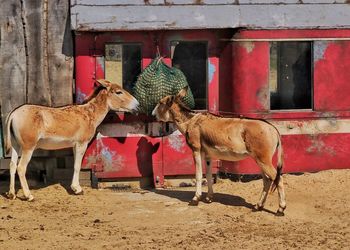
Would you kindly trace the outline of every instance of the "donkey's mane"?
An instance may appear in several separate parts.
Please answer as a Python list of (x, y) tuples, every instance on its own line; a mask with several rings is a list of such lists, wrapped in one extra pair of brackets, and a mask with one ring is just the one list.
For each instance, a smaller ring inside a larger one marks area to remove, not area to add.
[(100, 85), (96, 87), (95, 87), (92, 93), (87, 96), (82, 103), (82, 104), (86, 104), (87, 103), (97, 96), (102, 89), (104, 89), (106, 88)]
[(180, 106), (180, 107), (182, 110), (192, 113), (197, 113), (197, 112), (191, 109), (187, 106), (179, 99), (175, 102)]

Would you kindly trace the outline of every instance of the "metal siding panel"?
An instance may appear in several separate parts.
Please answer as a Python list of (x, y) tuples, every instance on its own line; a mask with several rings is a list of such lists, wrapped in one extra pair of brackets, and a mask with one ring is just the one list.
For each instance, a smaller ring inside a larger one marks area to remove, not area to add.
[(175, 132), (167, 136), (164, 136), (162, 141), (163, 145), (163, 175), (189, 175), (195, 173), (195, 167), (193, 158), (192, 151), (187, 144), (184, 136), (177, 130)]
[(269, 90), (268, 86), (269, 66), (269, 42), (239, 42), (233, 44), (233, 68), (232, 72), (233, 82), (233, 92), (232, 105), (234, 113), (246, 113), (266, 111), (269, 110)]
[(208, 108), (210, 112), (217, 112), (219, 109), (219, 58), (217, 57), (209, 57), (208, 60)]
[(162, 153), (160, 149), (160, 138), (153, 138), (145, 136), (133, 137), (98, 137), (90, 147), (85, 155), (83, 163), (83, 168), (92, 168), (98, 178), (108, 178), (131, 177), (151, 177), (153, 172), (153, 161), (154, 157), (159, 157)]
[[(313, 172), (330, 169), (339, 169), (350, 168), (350, 163), (348, 159), (348, 153), (350, 150), (350, 134), (346, 133), (347, 134), (330, 134), (308, 135), (286, 135), (282, 136), (282, 143), (284, 151), (284, 160), (283, 173), (304, 172)], [(238, 174), (260, 174), (261, 172), (257, 164), (251, 159), (251, 158), (238, 162), (223, 162), (221, 171)], [(273, 165), (276, 165), (275, 160)]]
[(75, 41), (76, 44), (75, 49), (75, 77), (76, 75), (75, 87), (76, 103), (82, 103), (87, 96), (93, 91), (94, 87), (95, 80), (96, 74), (96, 58), (92, 56), (91, 48), (93, 48), (94, 40), (94, 36), (90, 35), (77, 35)]
[(349, 110), (350, 104), (350, 100), (349, 95), (350, 91), (350, 87), (349, 83), (350, 79), (350, 41), (317, 41), (314, 45), (314, 109), (318, 111), (337, 111), (342, 110), (344, 111)]

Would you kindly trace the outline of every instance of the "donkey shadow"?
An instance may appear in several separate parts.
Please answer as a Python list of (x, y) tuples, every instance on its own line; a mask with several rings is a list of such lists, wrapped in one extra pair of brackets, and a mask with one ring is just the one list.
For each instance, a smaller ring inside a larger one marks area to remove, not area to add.
[[(229, 194), (219, 193), (215, 193), (214, 191), (213, 202), (211, 203), (219, 203), (223, 205), (231, 206), (236, 207), (244, 207), (249, 209), (253, 212), (259, 212), (256, 210), (254, 210), (254, 205), (248, 202), (243, 198), (239, 196)], [(168, 197), (177, 199), (183, 202), (189, 203), (193, 197), (194, 195), (194, 191), (176, 190), (156, 189), (152, 191), (157, 194), (163, 195)], [(275, 215), (275, 212), (265, 208), (262, 208), (261, 211), (271, 214)], [(207, 193), (203, 191), (202, 196), (202, 197), (206, 197)], [(203, 200), (202, 203), (206, 203)]]
[[(214, 193), (213, 203), (218, 203), (229, 206), (244, 207), (248, 208), (249, 209), (253, 209), (254, 205), (248, 202), (243, 198), (239, 196), (228, 194), (218, 193)], [(194, 195), (194, 191), (176, 190), (156, 189), (154, 193), (162, 195), (180, 200), (180, 201), (188, 203), (192, 199)], [(205, 197), (207, 193), (203, 192), (201, 197)]]

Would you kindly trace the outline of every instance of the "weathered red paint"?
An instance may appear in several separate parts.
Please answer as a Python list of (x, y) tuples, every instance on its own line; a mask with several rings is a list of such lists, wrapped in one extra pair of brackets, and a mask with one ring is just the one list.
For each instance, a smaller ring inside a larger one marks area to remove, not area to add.
[(269, 55), (269, 42), (238, 42), (233, 44), (232, 67), (232, 102), (233, 113), (245, 113), (267, 111), (269, 108), (268, 82), (269, 62), (267, 59)]
[(306, 29), (299, 29), (293, 30), (289, 29), (287, 30), (241, 30), (234, 35), (234, 39), (285, 39), (298, 38), (302, 39), (309, 38), (350, 38), (350, 29), (319, 29), (321, 30), (313, 29), (314, 30)]
[(84, 157), (83, 164), (85, 168), (90, 167), (94, 170), (96, 177), (101, 178), (140, 177), (152, 177), (153, 162), (157, 163), (161, 162), (162, 157), (162, 153), (160, 148), (161, 140), (160, 138), (153, 138), (145, 136), (139, 136), (137, 137), (104, 137), (95, 139), (93, 143), (89, 148)]
[[(264, 40), (273, 39), (321, 38), (350, 38), (350, 30), (245, 30), (239, 32), (233, 37), (238, 40), (233, 42), (232, 66), (233, 70), (232, 92), (233, 102), (232, 112), (220, 112), (225, 116), (243, 116), (267, 119), (272, 122), (277, 121), (293, 121), (294, 125), (299, 124), (301, 128), (308, 122), (323, 119), (332, 119), (336, 121), (340, 119), (349, 119), (350, 115), (349, 109), (350, 103), (346, 93), (350, 93), (350, 74), (348, 69), (350, 60), (350, 41), (318, 41), (314, 43), (313, 96), (313, 110), (307, 110), (269, 111), (269, 42)], [(350, 151), (349, 134), (330, 131), (321, 132), (315, 131), (308, 134), (292, 134), (282, 135), (282, 142), (285, 154), (284, 172), (294, 172), (317, 171), (333, 168), (350, 168), (350, 164), (347, 159)], [(256, 174), (261, 172), (252, 160), (248, 159), (240, 162), (222, 162), (222, 171), (233, 173), (243, 173)], [(337, 125), (335, 122), (335, 131)]]
[[(313, 110), (269, 111), (269, 44), (268, 39), (328, 38), (350, 38), (350, 29), (337, 30), (244, 30), (236, 32), (233, 38), (238, 40), (228, 42), (234, 31), (201, 30), (137, 31), (127, 32), (83, 33), (76, 35), (76, 89), (77, 101), (92, 91), (95, 78), (104, 77), (103, 56), (105, 43), (122, 42), (138, 43), (142, 45), (142, 68), (146, 67), (159, 53), (167, 64), (171, 66), (171, 41), (206, 41), (208, 45), (208, 111), (226, 116), (243, 116), (267, 119), (272, 122), (277, 121), (292, 121), (295, 126), (304, 126), (307, 122), (320, 119), (350, 119), (350, 99), (346, 97), (350, 90), (350, 70), (350, 41), (318, 41), (318, 48), (314, 47), (314, 75)], [(157, 136), (150, 137), (148, 133), (123, 137), (112, 136), (96, 138), (89, 147), (83, 161), (83, 167), (93, 169), (99, 178), (134, 177), (153, 176), (155, 186), (160, 187), (164, 184), (164, 176), (195, 174), (192, 153), (181, 134), (168, 134), (164, 125)], [(346, 155), (350, 152), (349, 133), (328, 133), (318, 134), (282, 134), (282, 141), (285, 153), (285, 172), (317, 171), (332, 168), (350, 168)], [(246, 173), (255, 174), (260, 172), (256, 164), (250, 159), (238, 162), (221, 162), (220, 170), (232, 173)], [(116, 127), (141, 121), (148, 126), (155, 120), (151, 117), (119, 114), (106, 118), (106, 122), (113, 123)], [(104, 163), (106, 155), (111, 157), (111, 164)], [(217, 161), (213, 171), (220, 165)], [(153, 151), (156, 144), (158, 149)]]
[[(284, 159), (283, 172), (315, 172), (327, 169), (342, 169), (350, 167), (349, 160), (349, 149), (350, 134), (321, 134), (317, 135), (286, 135), (282, 136), (282, 143), (284, 151)], [(244, 174), (257, 174), (261, 172), (257, 164), (250, 158), (249, 158), (239, 162), (223, 162), (222, 170), (229, 173)], [(276, 167), (276, 160), (274, 164)]]
[(77, 35), (75, 40), (76, 44), (75, 48), (76, 48), (75, 64), (76, 84), (75, 95), (76, 93), (76, 102), (80, 104), (93, 89), (94, 84), (95, 80), (95, 57), (92, 56), (91, 49), (91, 44), (93, 44), (94, 40), (93, 36), (90, 34), (85, 35)]
[(315, 59), (314, 66), (314, 97), (314, 109), (318, 111), (340, 111), (338, 110), (346, 111), (350, 109), (350, 100), (349, 96), (350, 90), (350, 41), (334, 41), (330, 42), (323, 42), (324, 46), (320, 52), (319, 58)]
[(219, 109), (219, 62), (219, 58), (217, 57), (209, 57), (208, 60), (208, 108), (209, 112), (217, 112)]
[[(134, 135), (125, 137), (97, 137), (90, 145), (84, 157), (82, 167), (94, 170), (96, 178), (146, 177), (153, 175), (155, 186), (160, 187), (164, 185), (164, 176), (190, 175), (195, 173), (195, 168), (191, 150), (187, 145), (184, 137), (180, 134), (168, 134), (165, 130), (165, 124), (161, 132), (157, 137), (151, 137), (147, 134)], [(220, 35), (213, 31), (187, 31), (122, 32), (90, 33), (82, 33), (77, 36), (76, 45), (77, 50), (76, 67), (77, 71), (76, 82), (77, 95), (80, 101), (93, 90), (95, 78), (104, 78), (104, 47), (106, 43), (138, 43), (142, 45), (142, 68), (147, 67), (159, 52), (165, 63), (171, 66), (171, 41), (208, 41), (208, 108), (215, 113), (219, 111), (219, 51), (218, 47)], [(151, 117), (119, 114), (115, 116), (108, 116), (104, 121), (122, 129), (123, 124), (131, 124), (135, 122), (144, 122), (145, 126), (149, 126), (155, 120)], [(213, 165), (214, 173), (218, 168), (218, 161)]]

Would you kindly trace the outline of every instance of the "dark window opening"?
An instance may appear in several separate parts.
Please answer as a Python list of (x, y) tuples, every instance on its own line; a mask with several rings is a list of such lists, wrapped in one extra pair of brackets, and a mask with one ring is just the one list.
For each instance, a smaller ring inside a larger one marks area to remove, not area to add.
[(105, 78), (110, 81), (122, 84), (123, 88), (130, 92), (131, 92), (137, 80), (138, 75), (141, 73), (141, 62), (142, 58), (141, 51), (141, 45), (137, 44), (106, 44), (105, 49)]
[(270, 104), (271, 110), (292, 109), (312, 109), (312, 61), (311, 57), (312, 53), (312, 42), (272, 42), (270, 48), (270, 78), (269, 82), (270, 86)]
[(199, 110), (203, 109), (207, 109), (207, 42), (189, 42), (177, 41), (172, 43), (171, 49), (172, 53), (172, 65), (180, 69), (184, 74), (190, 87), (194, 97), (195, 103), (195, 109)]

